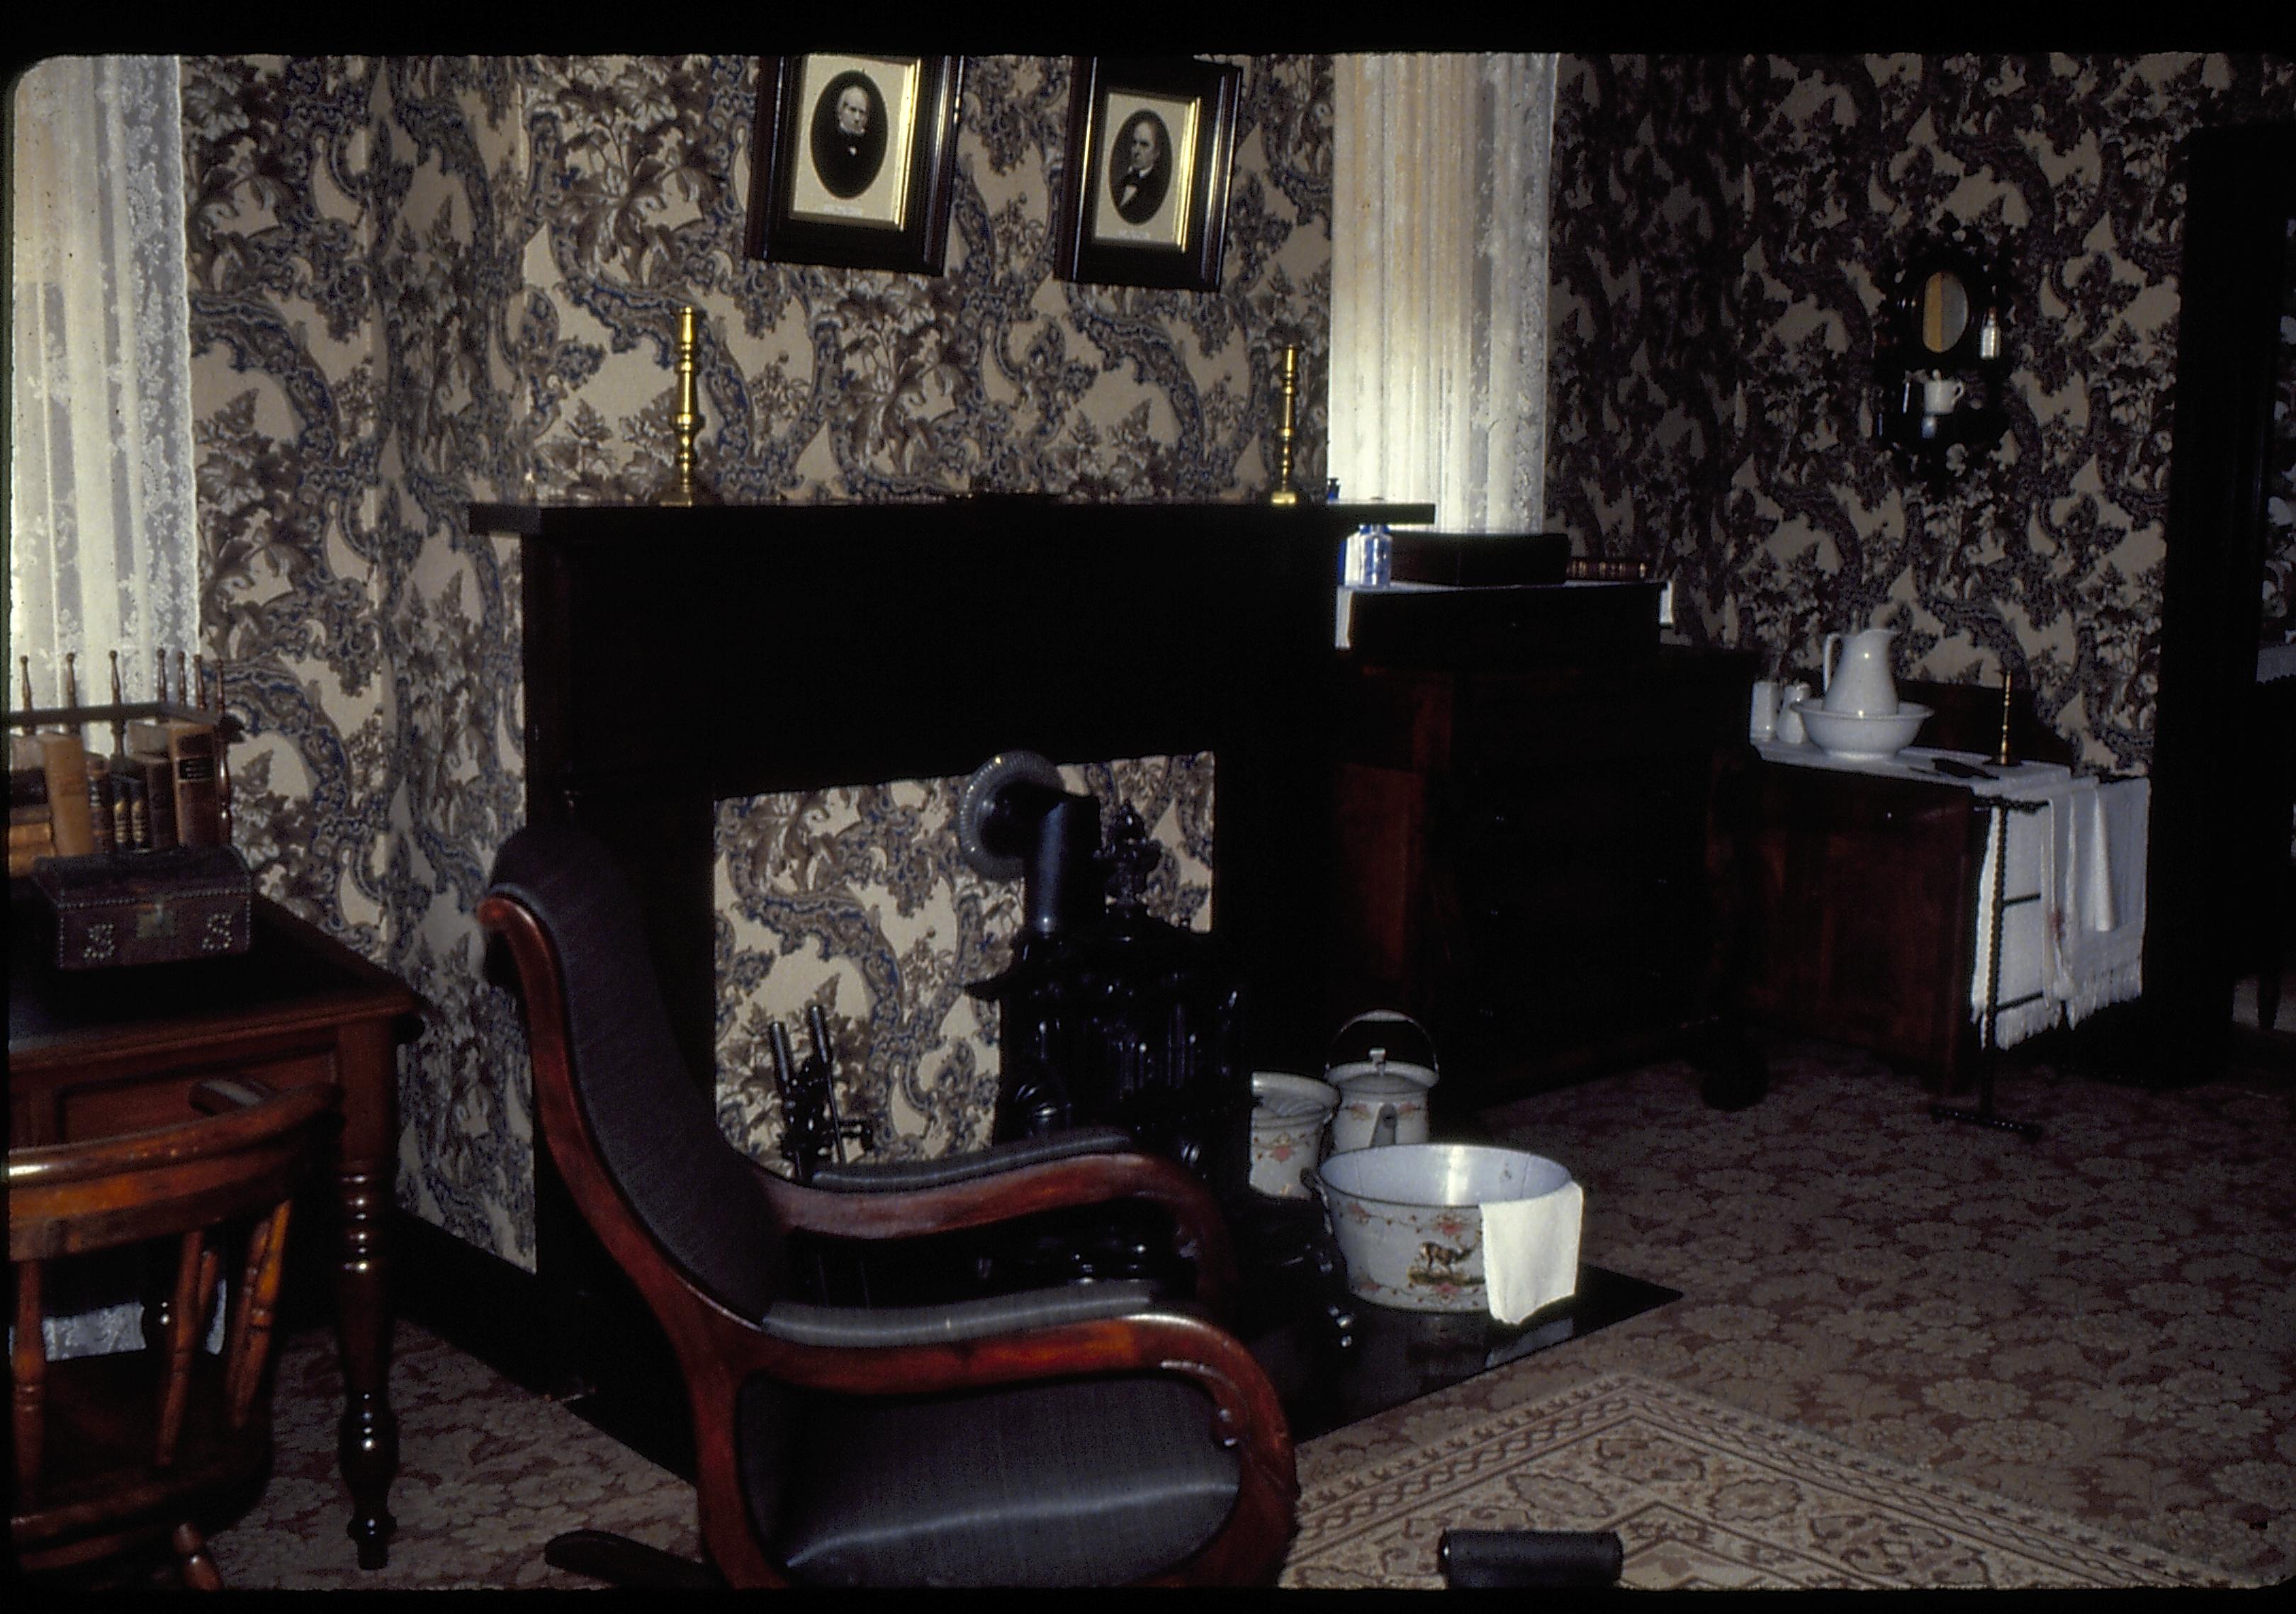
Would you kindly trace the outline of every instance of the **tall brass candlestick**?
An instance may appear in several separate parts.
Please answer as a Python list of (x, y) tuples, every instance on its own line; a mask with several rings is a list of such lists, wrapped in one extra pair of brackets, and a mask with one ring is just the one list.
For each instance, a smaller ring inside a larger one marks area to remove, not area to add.
[(672, 421), (676, 438), (672, 468), (658, 500), (661, 504), (686, 506), (718, 502), (699, 475), (694, 444), (702, 421), (699, 412), (697, 379), (698, 311), (689, 304), (679, 307), (676, 364), (678, 384), (678, 409)]
[(2013, 766), (2015, 760), (2012, 746), (2011, 728), (2014, 673), (2004, 661), (2000, 726), (1995, 762), (2001, 766)]
[(1277, 438), (1278, 464), (1275, 484), (1267, 502), (1280, 506), (1299, 504), (1301, 496), (1294, 484), (1294, 463), (1299, 347), (1293, 343), (1285, 345), (1282, 386), (1282, 411)]

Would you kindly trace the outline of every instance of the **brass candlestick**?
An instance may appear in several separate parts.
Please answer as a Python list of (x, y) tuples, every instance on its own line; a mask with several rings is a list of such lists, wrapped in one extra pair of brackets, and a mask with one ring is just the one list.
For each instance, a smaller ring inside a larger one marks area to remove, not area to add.
[(694, 445), (702, 421), (699, 412), (697, 379), (698, 311), (690, 305), (679, 307), (675, 371), (678, 381), (678, 409), (672, 421), (676, 438), (672, 468), (657, 502), (665, 505), (689, 506), (719, 502), (699, 474)]
[(1294, 460), (1299, 346), (1292, 342), (1284, 348), (1282, 388), (1282, 411), (1277, 437), (1278, 465), (1275, 488), (1268, 496), (1268, 503), (1279, 505), (1297, 504), (1301, 496), (1294, 483)]
[(1995, 762), (2000, 766), (2012, 766), (2014, 762), (2011, 735), (2011, 730), (2014, 672), (2004, 662), (2000, 725)]

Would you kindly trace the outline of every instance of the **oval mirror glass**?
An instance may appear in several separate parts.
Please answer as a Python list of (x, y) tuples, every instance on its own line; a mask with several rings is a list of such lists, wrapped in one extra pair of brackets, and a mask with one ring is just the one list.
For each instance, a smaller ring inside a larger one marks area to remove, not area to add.
[(1921, 307), (1921, 338), (1924, 349), (1939, 355), (1949, 351), (1961, 340), (1968, 324), (1969, 305), (1966, 291), (1957, 274), (1941, 269), (1929, 276), (1923, 286)]

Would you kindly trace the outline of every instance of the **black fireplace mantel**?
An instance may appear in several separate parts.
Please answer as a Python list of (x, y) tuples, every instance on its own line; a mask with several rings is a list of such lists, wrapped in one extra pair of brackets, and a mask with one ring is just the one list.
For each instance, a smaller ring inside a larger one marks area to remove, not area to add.
[(531, 821), (578, 820), (612, 844), (639, 880), (672, 1018), (692, 1069), (706, 1074), (715, 1062), (714, 824), (718, 800), (769, 792), (964, 774), (996, 753), (1022, 748), (1068, 762), (1210, 751), (1217, 761), (1214, 923), (1244, 971), (1254, 1061), (1311, 1069), (1319, 1051), (1325, 690), (1341, 542), (1363, 520), (1427, 523), (1429, 506), (1071, 504), (1033, 498), (969, 498), (928, 503), (683, 507), (472, 505), (471, 530), (521, 538), (527, 802)]

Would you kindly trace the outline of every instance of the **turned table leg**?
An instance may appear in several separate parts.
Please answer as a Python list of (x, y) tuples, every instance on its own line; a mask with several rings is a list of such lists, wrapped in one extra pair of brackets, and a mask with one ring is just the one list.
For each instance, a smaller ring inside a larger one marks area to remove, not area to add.
[[(389, 1227), (392, 1207), (397, 1125), (395, 1047), (385, 1026), (369, 1025), (347, 1028), (343, 1044), (345, 1114), (338, 1180), (341, 1240), (336, 1282), (338, 1337), (346, 1405), (339, 1431), (339, 1454), (355, 1510), (347, 1532), (357, 1545), (360, 1569), (384, 1568), (395, 1520), (388, 1507), (388, 1491), (398, 1468), (398, 1430), (389, 1392), (392, 1319), (389, 1289)], [(362, 1060), (371, 1061), (365, 1080), (354, 1074)]]

